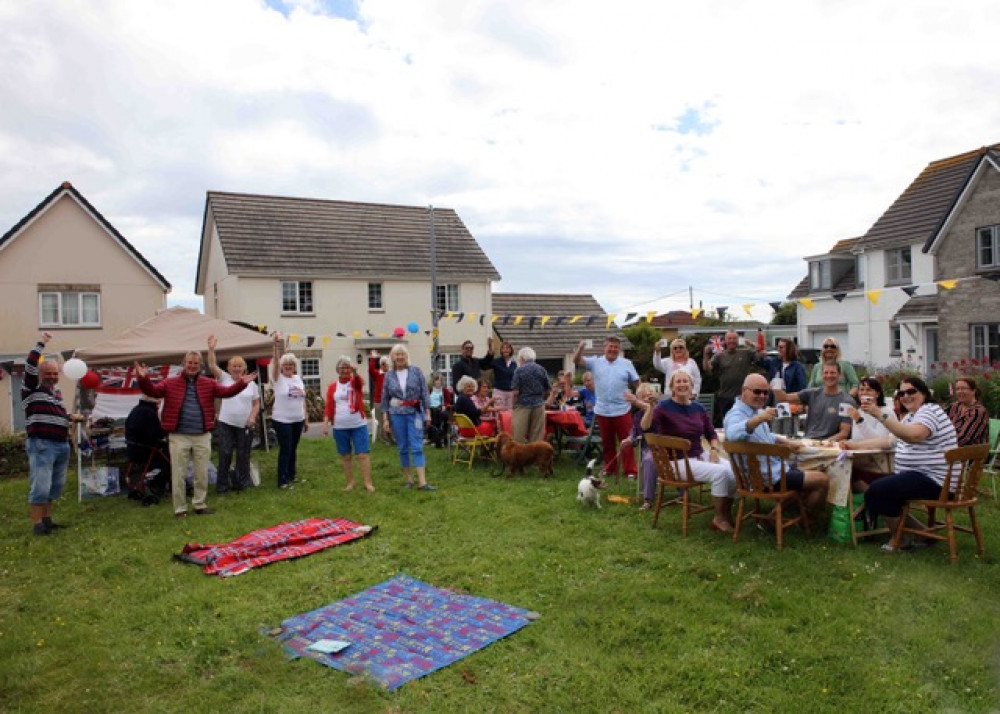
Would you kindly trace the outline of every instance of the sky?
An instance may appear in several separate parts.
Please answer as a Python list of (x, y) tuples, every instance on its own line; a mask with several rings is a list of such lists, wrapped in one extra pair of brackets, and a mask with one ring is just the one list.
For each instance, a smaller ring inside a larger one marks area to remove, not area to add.
[(168, 303), (201, 307), (193, 287), (207, 190), (453, 208), (502, 274), (494, 292), (591, 293), (610, 314), (678, 309), (730, 307), (752, 304), (755, 318), (770, 319), (770, 302), (783, 300), (807, 272), (802, 257), (823, 253), (838, 240), (862, 235), (929, 162), (1000, 141), (1000, 22), (996, 2), (984, 0), (714, 0), (710, 2), (551, 0), (0, 0), (0, 235), (67, 179), (174, 285)]

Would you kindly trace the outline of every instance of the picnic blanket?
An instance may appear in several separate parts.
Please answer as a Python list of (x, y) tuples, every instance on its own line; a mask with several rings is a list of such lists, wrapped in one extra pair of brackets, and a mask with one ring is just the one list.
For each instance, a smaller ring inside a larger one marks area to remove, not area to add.
[[(389, 690), (444, 667), (522, 628), (538, 618), (537, 614), (498, 601), (447, 591), (402, 574), (351, 597), (287, 619), (269, 633), (283, 643), (292, 658), (310, 657), (325, 665), (345, 672), (369, 676)], [(309, 649), (310, 645), (325, 640), (340, 641), (351, 645), (336, 653), (325, 653)]]
[(186, 544), (181, 553), (174, 556), (178, 560), (202, 565), (205, 574), (231, 577), (274, 562), (302, 557), (335, 546), (369, 536), (378, 526), (362, 525), (342, 518), (332, 519), (310, 518), (251, 532), (229, 543), (221, 544)]

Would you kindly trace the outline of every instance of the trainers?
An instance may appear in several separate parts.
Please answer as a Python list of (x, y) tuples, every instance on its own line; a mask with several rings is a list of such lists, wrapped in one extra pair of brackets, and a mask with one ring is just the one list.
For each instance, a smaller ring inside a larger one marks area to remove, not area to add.
[(40, 522), (33, 525), (33, 534), (41, 536), (44, 535), (50, 535), (51, 532), (44, 522)]
[(426, 483), (423, 485), (418, 487), (418, 490), (427, 491), (436, 491), (437, 489), (438, 488), (428, 483)]

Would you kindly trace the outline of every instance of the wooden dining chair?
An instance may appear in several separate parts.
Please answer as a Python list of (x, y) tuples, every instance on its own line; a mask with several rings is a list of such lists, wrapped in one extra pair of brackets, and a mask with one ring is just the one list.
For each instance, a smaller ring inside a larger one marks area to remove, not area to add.
[[(656, 528), (660, 510), (665, 505), (679, 505), (682, 510), (682, 536), (687, 537), (690, 515), (712, 510), (712, 506), (694, 502), (691, 498), (702, 489), (704, 484), (695, 480), (691, 470), (688, 455), (691, 441), (681, 438), (648, 433), (643, 435), (656, 467), (658, 488), (651, 528)], [(679, 496), (667, 495), (668, 489), (681, 491)]]
[[(808, 515), (801, 492), (789, 489), (786, 481), (788, 460), (792, 450), (785, 445), (726, 440), (725, 446), (736, 481), (739, 503), (733, 539), (737, 543), (742, 523), (750, 518), (760, 523), (767, 521), (773, 523), (779, 550), (783, 548), (784, 530), (798, 524), (808, 536), (809, 530)], [(798, 513), (787, 518), (784, 511), (790, 502), (798, 505)], [(764, 513), (761, 509), (761, 502), (771, 502), (775, 504), (772, 512)], [(772, 459), (778, 459), (777, 473)], [(752, 501), (752, 507), (747, 511), (747, 503)]]
[[(983, 536), (975, 512), (978, 501), (979, 484), (990, 449), (989, 443), (950, 449), (944, 453), (948, 468), (939, 496), (935, 499), (911, 500), (904, 504), (892, 542), (897, 547), (907, 533), (919, 538), (948, 541), (950, 562), (957, 562), (956, 531), (971, 534), (975, 537), (979, 556), (983, 555), (985, 551)], [(907, 526), (907, 517), (915, 507), (925, 509), (926, 517), (923, 529)], [(967, 509), (970, 523), (968, 527), (955, 525), (954, 512), (961, 509)], [(937, 523), (935, 517), (937, 509), (945, 510), (945, 523)]]

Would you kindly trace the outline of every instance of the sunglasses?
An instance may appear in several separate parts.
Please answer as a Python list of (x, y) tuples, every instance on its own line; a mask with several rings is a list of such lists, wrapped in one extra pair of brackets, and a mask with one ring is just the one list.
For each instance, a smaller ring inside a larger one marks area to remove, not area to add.
[(768, 389), (755, 389), (745, 388), (749, 391), (756, 396), (765, 396), (769, 394), (770, 390)]
[(823, 344), (823, 349), (835, 349), (838, 347), (835, 345), (829, 344), (825, 344), (824, 346)]
[(897, 391), (897, 396), (912, 396), (917, 394), (920, 390), (913, 388), (903, 389)]
[(686, 348), (683, 346), (675, 346), (671, 348), (676, 351), (678, 350), (682, 350)]

